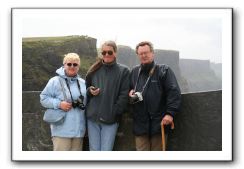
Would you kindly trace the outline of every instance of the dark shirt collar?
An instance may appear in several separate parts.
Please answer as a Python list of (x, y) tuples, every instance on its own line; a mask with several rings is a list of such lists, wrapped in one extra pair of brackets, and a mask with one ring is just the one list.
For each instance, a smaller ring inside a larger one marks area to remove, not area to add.
[(153, 62), (146, 64), (141, 64), (141, 72), (148, 74), (155, 64), (154, 60)]

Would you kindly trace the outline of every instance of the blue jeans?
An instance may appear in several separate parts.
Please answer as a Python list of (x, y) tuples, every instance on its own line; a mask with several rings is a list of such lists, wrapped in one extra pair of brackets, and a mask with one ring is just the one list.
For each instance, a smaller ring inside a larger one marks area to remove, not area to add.
[(89, 147), (90, 151), (112, 151), (116, 135), (118, 127), (118, 123), (110, 124), (105, 124), (94, 122), (90, 120), (87, 120), (88, 130), (89, 143)]

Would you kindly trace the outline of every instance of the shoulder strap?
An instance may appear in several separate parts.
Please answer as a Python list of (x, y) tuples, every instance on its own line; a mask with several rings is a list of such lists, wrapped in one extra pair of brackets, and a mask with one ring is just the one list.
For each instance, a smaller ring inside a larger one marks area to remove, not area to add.
[(67, 98), (66, 93), (65, 93), (63, 84), (61, 80), (61, 78), (62, 77), (58, 76), (59, 80), (62, 90), (64, 97), (65, 100), (67, 100)]
[(80, 82), (79, 84), (79, 79), (77, 79), (77, 83), (80, 94), (81, 95), (82, 95), (81, 91)]

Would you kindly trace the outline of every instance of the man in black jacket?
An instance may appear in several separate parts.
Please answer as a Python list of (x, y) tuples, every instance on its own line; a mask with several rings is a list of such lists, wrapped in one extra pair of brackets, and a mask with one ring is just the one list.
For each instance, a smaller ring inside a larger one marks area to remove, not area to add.
[(172, 70), (166, 65), (159, 65), (154, 62), (154, 51), (152, 43), (147, 41), (139, 43), (136, 47), (136, 52), (139, 58), (141, 64), (133, 68), (131, 72), (130, 81), (130, 93), (129, 91), (130, 103), (132, 104), (133, 116), (133, 130), (135, 137), (136, 146), (136, 150), (154, 151), (158, 151), (162, 150), (162, 146), (161, 125), (169, 126), (173, 125), (173, 120), (175, 113), (179, 111), (181, 100), (181, 93), (175, 76)]

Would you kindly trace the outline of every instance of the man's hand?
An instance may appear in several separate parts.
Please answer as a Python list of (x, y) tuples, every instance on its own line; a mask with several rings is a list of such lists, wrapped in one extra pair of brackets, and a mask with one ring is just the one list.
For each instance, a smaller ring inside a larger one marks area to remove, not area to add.
[(132, 97), (134, 94), (134, 90), (132, 90), (134, 89), (130, 90), (129, 95), (129, 97)]
[(166, 114), (163, 118), (161, 122), (161, 125), (172, 125), (173, 121), (173, 117), (170, 115)]

